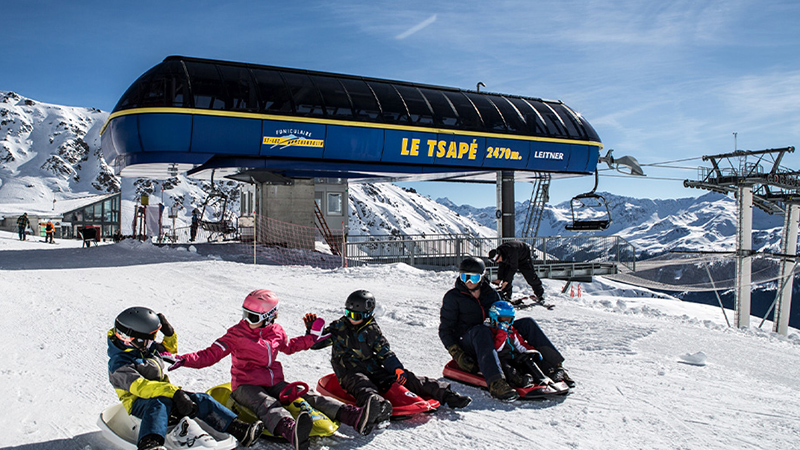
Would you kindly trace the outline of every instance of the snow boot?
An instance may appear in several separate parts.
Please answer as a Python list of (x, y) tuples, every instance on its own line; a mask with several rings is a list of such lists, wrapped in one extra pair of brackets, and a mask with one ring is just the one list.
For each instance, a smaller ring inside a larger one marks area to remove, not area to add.
[(301, 412), (294, 420), (288, 417), (281, 419), (275, 429), (275, 435), (283, 437), (292, 445), (295, 450), (308, 450), (310, 446), (309, 436), (313, 426), (313, 420), (311, 416), (308, 412)]
[(505, 378), (500, 378), (496, 380), (489, 384), (488, 388), (491, 395), (501, 401), (506, 402), (512, 402), (518, 399), (519, 395), (508, 383)]
[(237, 418), (235, 418), (225, 431), (236, 438), (243, 447), (249, 447), (255, 444), (260, 437), (263, 431), (263, 423), (259, 420), (251, 424), (244, 423)]
[(376, 424), (390, 419), (392, 412), (392, 408), (391, 403), (387, 401), (378, 395), (374, 394), (368, 398), (365, 404), (361, 409), (361, 413), (357, 421), (355, 428), (361, 435), (369, 435)]
[(532, 376), (519, 370), (513, 369), (506, 373), (508, 382), (511, 386), (519, 388), (527, 388), (532, 386), (534, 380)]
[(571, 378), (563, 367), (560, 365), (553, 368), (552, 373), (549, 377), (555, 382), (559, 382), (564, 381), (570, 388), (574, 388), (576, 385), (575, 381)]
[(163, 445), (165, 441), (164, 437), (156, 434), (148, 434), (139, 441), (137, 445), (137, 450), (167, 450)]
[(463, 408), (467, 406), (471, 403), (472, 399), (468, 396), (459, 394), (453, 391), (448, 388), (445, 392), (442, 398), (441, 402), (445, 404), (449, 407), (454, 409)]

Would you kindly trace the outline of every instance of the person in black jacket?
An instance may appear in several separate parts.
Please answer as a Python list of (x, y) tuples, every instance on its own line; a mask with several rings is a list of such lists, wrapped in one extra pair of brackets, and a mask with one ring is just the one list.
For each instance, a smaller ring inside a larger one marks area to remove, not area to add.
[[(494, 302), (501, 300), (498, 293), (484, 278), (485, 263), (477, 257), (467, 257), (460, 264), (458, 277), (453, 288), (444, 295), (440, 315), (439, 338), (460, 368), (468, 372), (481, 372), (485, 379), (491, 395), (503, 401), (512, 401), (519, 397), (505, 378), (496, 353), (493, 337), (490, 328), (483, 325), (488, 316), (488, 311)], [(543, 355), (542, 370), (555, 381), (564, 381), (570, 384), (574, 384), (562, 366), (564, 358), (532, 318), (520, 318), (515, 323), (515, 327), (522, 337)]]
[(534, 269), (531, 256), (531, 249), (529, 245), (521, 241), (513, 240), (504, 243), (489, 252), (489, 259), (499, 264), (497, 278), (491, 282), (500, 285), (500, 293), (502, 300), (508, 301), (513, 304), (520, 304), (521, 300), (514, 302), (511, 300), (512, 292), (512, 284), (514, 276), (518, 271), (522, 273), (526, 281), (533, 289), (534, 293), (540, 302), (544, 300), (544, 291), (542, 283)]
[[(395, 382), (404, 386), (410, 391), (426, 398), (432, 398), (452, 408), (464, 408), (472, 401), (470, 397), (459, 394), (452, 390), (449, 383), (423, 376), (419, 376), (406, 369), (394, 353), (376, 321), (374, 315), (376, 300), (371, 292), (364, 290), (357, 290), (350, 294), (345, 303), (345, 315), (327, 326), (322, 332), (323, 339), (316, 343), (312, 348), (317, 349), (332, 345), (331, 364), (341, 386), (356, 399), (356, 405), (363, 406), (374, 395), (379, 396), (386, 413), (378, 421), (388, 419), (393, 408), (382, 396), (390, 389)], [(308, 314), (303, 318), (307, 325), (318, 317), (313, 314)]]

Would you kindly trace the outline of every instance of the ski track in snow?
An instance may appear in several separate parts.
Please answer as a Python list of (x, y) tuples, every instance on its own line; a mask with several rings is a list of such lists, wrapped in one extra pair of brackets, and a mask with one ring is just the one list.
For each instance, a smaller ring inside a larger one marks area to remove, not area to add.
[[(35, 450), (92, 450), (112, 448), (100, 435), (95, 423), (99, 412), (117, 400), (107, 380), (105, 336), (117, 314), (128, 306), (144, 305), (165, 313), (178, 331), (180, 352), (204, 349), (240, 318), (241, 299), (254, 288), (272, 288), (282, 301), (278, 320), (291, 336), (303, 333), (302, 314), (313, 311), (330, 321), (340, 316), (345, 297), (355, 289), (370, 289), (378, 299), (377, 319), (399, 359), (414, 373), (441, 378), (441, 369), (449, 358), (437, 335), (439, 306), (443, 295), (453, 284), (455, 273), (422, 271), (402, 264), (332, 270), (247, 264), (222, 260), (223, 246), (199, 246), (199, 253), (126, 243), (83, 250), (66, 243), (43, 251), (40, 244), (12, 243), (11, 233), (0, 234), (0, 299), (5, 357), (0, 358), (1, 394), (7, 401), (5, 414), (0, 417), (0, 448)], [(796, 333), (787, 338), (757, 330), (735, 330), (725, 327), (718, 309), (653, 298), (633, 300), (607, 296), (597, 289), (575, 299), (559, 292), (564, 283), (546, 280), (547, 298), (558, 306), (552, 311), (536, 307), (518, 312), (518, 317), (533, 316), (566, 357), (566, 366), (579, 385), (570, 396), (553, 400), (505, 404), (491, 399), (486, 391), (453, 382), (453, 388), (474, 398), (472, 405), (462, 410), (447, 409), (392, 424), (364, 438), (345, 425), (332, 437), (313, 439), (311, 449), (484, 448), (569, 449), (800, 449), (800, 394), (800, 340)], [(304, 380), (313, 387), (321, 376), (331, 372), (328, 349), (280, 356), (288, 380)], [(204, 370), (182, 369), (170, 373), (172, 382), (199, 392), (229, 380), (230, 358)], [(706, 353), (705, 367), (680, 363), (681, 354)], [(254, 449), (288, 449), (287, 443), (261, 440)], [(686, 313), (664, 313), (680, 307)]]

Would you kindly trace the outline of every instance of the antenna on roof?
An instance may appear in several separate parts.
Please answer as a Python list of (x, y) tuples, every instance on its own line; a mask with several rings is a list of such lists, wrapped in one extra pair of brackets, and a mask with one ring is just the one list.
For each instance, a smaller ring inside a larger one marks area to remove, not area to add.
[(482, 82), (478, 82), (476, 86), (476, 91), (479, 92), (480, 92), (480, 87), (486, 87), (484, 83)]

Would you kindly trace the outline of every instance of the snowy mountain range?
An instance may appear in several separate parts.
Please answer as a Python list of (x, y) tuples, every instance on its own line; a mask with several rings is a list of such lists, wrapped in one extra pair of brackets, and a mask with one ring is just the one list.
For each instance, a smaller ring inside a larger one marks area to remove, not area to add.
[[(99, 132), (109, 113), (95, 109), (48, 104), (0, 90), (0, 212), (12, 213), (38, 204), (48, 211), (52, 201), (123, 190), (123, 224), (127, 223), (125, 213), (142, 193), (154, 196), (167, 205), (177, 204), (181, 210), (178, 216), (187, 222), (193, 208), (202, 205), (211, 186), (207, 183), (178, 176), (167, 180), (119, 179), (101, 155)], [(735, 199), (714, 193), (673, 200), (640, 199), (603, 193), (611, 210), (612, 224), (603, 235), (619, 235), (633, 244), (641, 258), (661, 254), (670, 250), (733, 250), (736, 225)], [(391, 184), (351, 184), (349, 189), (350, 205), (349, 227), (351, 235), (378, 234), (413, 235), (450, 234), (473, 234), (488, 237), (496, 235), (495, 207), (478, 207), (454, 204), (446, 198), (433, 200)], [(781, 217), (770, 216), (756, 209), (753, 224), (754, 249), (777, 251), (780, 239)], [(546, 206), (539, 231), (540, 236), (567, 236), (575, 234), (563, 228), (571, 221), (569, 202)], [(516, 203), (517, 235), (521, 234), (528, 202)], [(232, 209), (237, 210), (236, 183), (228, 182), (221, 187), (234, 194)], [(221, 212), (210, 211), (211, 216)]]

